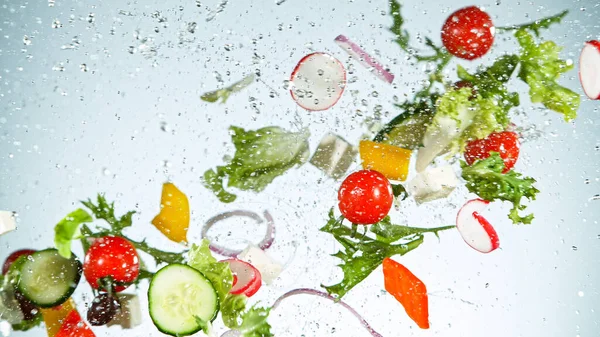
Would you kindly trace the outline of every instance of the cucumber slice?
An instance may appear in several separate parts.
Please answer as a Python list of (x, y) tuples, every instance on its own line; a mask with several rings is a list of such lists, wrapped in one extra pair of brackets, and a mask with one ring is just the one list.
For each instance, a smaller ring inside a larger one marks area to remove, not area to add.
[(420, 147), (425, 133), (433, 118), (433, 113), (423, 113), (411, 115), (404, 113), (405, 117), (397, 124), (392, 126), (386, 133), (381, 143), (383, 143), (392, 145), (407, 149), (414, 150)]
[(61, 256), (56, 249), (48, 249), (34, 253), (24, 260), (20, 268), (18, 286), (19, 291), (29, 300), (41, 308), (48, 308), (56, 306), (65, 302), (72, 294), (77, 286), (81, 276), (81, 264), (72, 254), (72, 258), (68, 259)]
[(204, 275), (194, 268), (181, 264), (170, 264), (157, 272), (152, 279), (148, 290), (149, 310), (150, 315), (155, 325), (161, 332), (173, 336), (189, 336), (201, 330), (204, 322), (210, 322), (216, 318), (219, 308), (219, 298), (212, 284)]

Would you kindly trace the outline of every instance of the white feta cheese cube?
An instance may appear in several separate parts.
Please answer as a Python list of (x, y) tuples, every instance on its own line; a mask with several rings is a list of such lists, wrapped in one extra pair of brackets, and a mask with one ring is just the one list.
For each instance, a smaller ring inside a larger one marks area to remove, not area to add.
[(356, 150), (353, 146), (342, 138), (333, 134), (329, 133), (323, 137), (310, 161), (310, 163), (321, 170), (330, 177), (337, 179), (345, 175), (346, 172), (354, 160), (358, 152)]
[(138, 296), (133, 294), (117, 294), (118, 298), (121, 305), (121, 309), (117, 315), (108, 323), (108, 326), (119, 325), (124, 329), (131, 329), (141, 324), (142, 322), (142, 315), (141, 311), (140, 302)]
[(447, 197), (456, 188), (458, 181), (456, 174), (451, 166), (447, 165), (442, 167), (434, 168), (428, 170), (420, 173), (405, 185), (409, 195), (414, 197), (415, 201), (419, 204)]
[(265, 252), (255, 245), (250, 244), (238, 257), (241, 260), (249, 263), (259, 270), (260, 274), (261, 272), (262, 279), (266, 284), (270, 284), (279, 276), (283, 269), (283, 266), (278, 262), (269, 257)]
[(15, 217), (13, 212), (9, 211), (0, 211), (0, 235), (7, 233), (16, 229), (16, 222)]

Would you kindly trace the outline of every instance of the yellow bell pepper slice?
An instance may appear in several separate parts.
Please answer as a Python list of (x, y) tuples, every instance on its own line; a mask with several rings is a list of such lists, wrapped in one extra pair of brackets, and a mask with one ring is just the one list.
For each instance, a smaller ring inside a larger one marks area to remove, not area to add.
[(396, 180), (403, 181), (407, 178), (412, 151), (391, 145), (379, 143), (367, 140), (361, 140), (359, 146), (359, 150), (363, 168), (378, 171), (391, 180)]
[(58, 306), (46, 309), (40, 309), (47, 331), (48, 337), (52, 337), (56, 336), (62, 325), (63, 321), (66, 317), (71, 311), (76, 309), (75, 304), (72, 298), (70, 298), (65, 302)]
[(165, 183), (163, 186), (161, 198), (161, 212), (152, 220), (152, 224), (169, 239), (180, 244), (182, 242), (187, 243), (187, 236), (190, 220), (190, 212), (188, 199), (186, 195), (182, 192), (172, 183)]

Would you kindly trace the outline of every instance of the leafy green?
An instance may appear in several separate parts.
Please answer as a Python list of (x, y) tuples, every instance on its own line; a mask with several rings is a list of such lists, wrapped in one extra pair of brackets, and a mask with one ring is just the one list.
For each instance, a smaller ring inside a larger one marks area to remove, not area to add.
[(242, 315), (242, 323), (238, 329), (242, 334), (243, 337), (270, 337), (274, 336), (271, 332), (271, 327), (267, 321), (271, 308), (264, 308), (254, 306), (251, 308)]
[(580, 96), (571, 90), (560, 85), (557, 82), (561, 74), (573, 69), (573, 64), (559, 58), (559, 52), (563, 49), (551, 41), (546, 41), (536, 44), (532, 35), (523, 29), (514, 33), (521, 47), (521, 52), (520, 56), (521, 64), (521, 68), (518, 77), (528, 84), (530, 88), (529, 92), (532, 103), (542, 103), (546, 108), (563, 114), (566, 122), (575, 118), (580, 104)]
[(232, 93), (238, 92), (240, 91), (254, 82), (255, 76), (254, 74), (250, 74), (239, 81), (233, 84), (228, 87), (205, 93), (200, 98), (204, 101), (208, 102), (213, 103), (221, 99), (221, 103), (224, 104)]
[(54, 229), (55, 231), (54, 243), (60, 255), (66, 258), (71, 258), (71, 243), (73, 239), (77, 239), (81, 234), (79, 228), (82, 223), (90, 222), (94, 221), (91, 215), (81, 208), (70, 213), (57, 224)]
[(502, 159), (497, 152), (491, 152), (490, 157), (476, 162), (469, 167), (465, 162), (461, 161), (462, 173), (462, 177), (467, 181), (466, 186), (469, 191), (476, 194), (483, 199), (489, 201), (499, 200), (513, 202), (513, 207), (509, 214), (509, 218), (516, 224), (521, 223), (530, 224), (535, 215), (531, 214), (524, 216), (520, 216), (518, 212), (523, 210), (527, 207), (521, 204), (523, 196), (534, 201), (539, 190), (532, 185), (537, 181), (530, 177), (524, 177), (520, 174), (511, 170), (505, 174), (501, 174), (505, 167)]
[(90, 199), (81, 202), (85, 206), (94, 214), (95, 218), (105, 220), (110, 226), (112, 232), (117, 233), (128, 227), (132, 226), (132, 216), (137, 212), (133, 211), (129, 211), (118, 219), (115, 215), (114, 202), (108, 203), (106, 199), (102, 194), (98, 194), (97, 197), (96, 204)]
[(15, 331), (27, 331), (34, 328), (39, 327), (43, 322), (43, 317), (42, 315), (39, 311), (32, 319), (28, 320), (24, 320), (19, 323), (13, 324), (12, 325), (12, 330)]
[[(427, 232), (436, 233), (443, 230), (453, 228), (453, 226), (434, 228), (430, 229), (405, 227), (391, 224), (388, 216), (373, 226), (377, 238), (372, 238), (366, 235), (358, 235), (350, 228), (342, 224), (343, 217), (335, 218), (332, 209), (329, 213), (329, 219), (327, 223), (321, 230), (332, 235), (342, 246), (342, 250), (332, 255), (342, 260), (340, 266), (344, 275), (343, 279), (340, 283), (329, 286), (323, 286), (329, 294), (334, 295), (339, 299), (373, 272), (386, 258), (398, 255), (403, 255), (416, 248), (423, 242), (423, 234)], [(391, 243), (401, 241), (400, 243), (393, 244)]]
[(220, 301), (223, 301), (227, 296), (232, 286), (233, 280), (233, 275), (227, 262), (218, 262), (212, 255), (209, 248), (209, 240), (203, 239), (199, 245), (195, 244), (192, 245), (188, 253), (187, 264), (193, 268), (201, 272), (213, 285), (219, 296)]
[(405, 187), (401, 184), (392, 184), (392, 189), (394, 197), (398, 198), (402, 198), (399, 200), (405, 200), (408, 196), (408, 194)]
[(23, 315), (20, 308), (19, 303), (14, 296), (15, 288), (19, 281), (20, 273), (23, 263), (25, 263), (27, 258), (26, 256), (21, 256), (12, 263), (6, 275), (0, 275), (0, 319), (11, 323), (13, 331), (26, 331), (41, 325), (43, 320), (40, 311), (30, 320), (23, 320)]
[(254, 131), (246, 131), (240, 127), (231, 126), (232, 140), (236, 149), (235, 155), (229, 164), (225, 166), (219, 166), (214, 170), (207, 170), (204, 175), (204, 185), (213, 191), (220, 201), (228, 203), (234, 201), (237, 196), (226, 191), (224, 187), (224, 178), (228, 177), (227, 187), (235, 187), (242, 190), (249, 190), (260, 192), (277, 177), (281, 175), (294, 166), (303, 164), (308, 160), (309, 154), (308, 138), (310, 134), (307, 129), (296, 132), (288, 132), (278, 127), (267, 127)]
[(239, 327), (241, 323), (240, 321), (243, 314), (246, 308), (246, 303), (247, 297), (243, 295), (238, 295), (228, 294), (221, 302), (220, 310), (221, 310), (222, 319), (226, 327), (233, 329), (235, 329)]
[(526, 30), (532, 31), (535, 35), (539, 37), (541, 29), (545, 29), (549, 28), (553, 24), (557, 24), (561, 22), (563, 18), (570, 12), (566, 10), (558, 14), (535, 21), (530, 23), (505, 27), (496, 27), (497, 32), (498, 31)]

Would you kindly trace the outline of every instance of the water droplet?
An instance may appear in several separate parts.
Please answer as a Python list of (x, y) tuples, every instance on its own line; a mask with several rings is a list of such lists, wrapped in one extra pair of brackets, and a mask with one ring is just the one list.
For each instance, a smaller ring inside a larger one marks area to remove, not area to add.
[(378, 97), (378, 92), (377, 91), (373, 91), (371, 94), (372, 97)]
[(87, 22), (90, 23), (94, 23), (95, 19), (95, 14), (93, 13), (89, 13), (87, 18)]
[(170, 128), (168, 124), (166, 122), (162, 121), (160, 124), (160, 129), (165, 132), (170, 132)]
[(584, 292), (582, 291), (578, 291), (578, 295), (579, 297), (583, 297), (584, 296)]
[(590, 179), (585, 179), (584, 182), (584, 184), (590, 184)]
[(319, 70), (318, 68), (317, 73), (319, 76), (323, 76), (324, 74), (324, 70), (320, 69)]
[(195, 22), (191, 22), (187, 24), (187, 30), (188, 32), (193, 34), (193, 32), (194, 34), (197, 26), (197, 23)]
[(577, 251), (578, 249), (578, 247), (573, 245), (572, 247), (571, 247), (573, 251)]
[(32, 41), (30, 37), (26, 35), (24, 35), (23, 40), (24, 45), (28, 46), (32, 44)]
[(54, 19), (52, 23), (52, 28), (57, 29), (57, 28), (61, 28), (63, 27), (62, 23), (57, 19)]
[(600, 200), (600, 194), (597, 194), (593, 196), (590, 198), (590, 201)]
[(83, 72), (87, 72), (88, 70), (87, 66), (84, 62), (83, 64), (80, 64), (80, 70)]
[(50, 7), (54, 7), (55, 3), (55, 0), (48, 0), (48, 6)]
[(14, 154), (13, 153), (9, 153), (8, 156), (10, 159), (14, 158)]
[(102, 172), (103, 174), (103, 175), (107, 176), (111, 174), (111, 171), (107, 168), (103, 168)]

